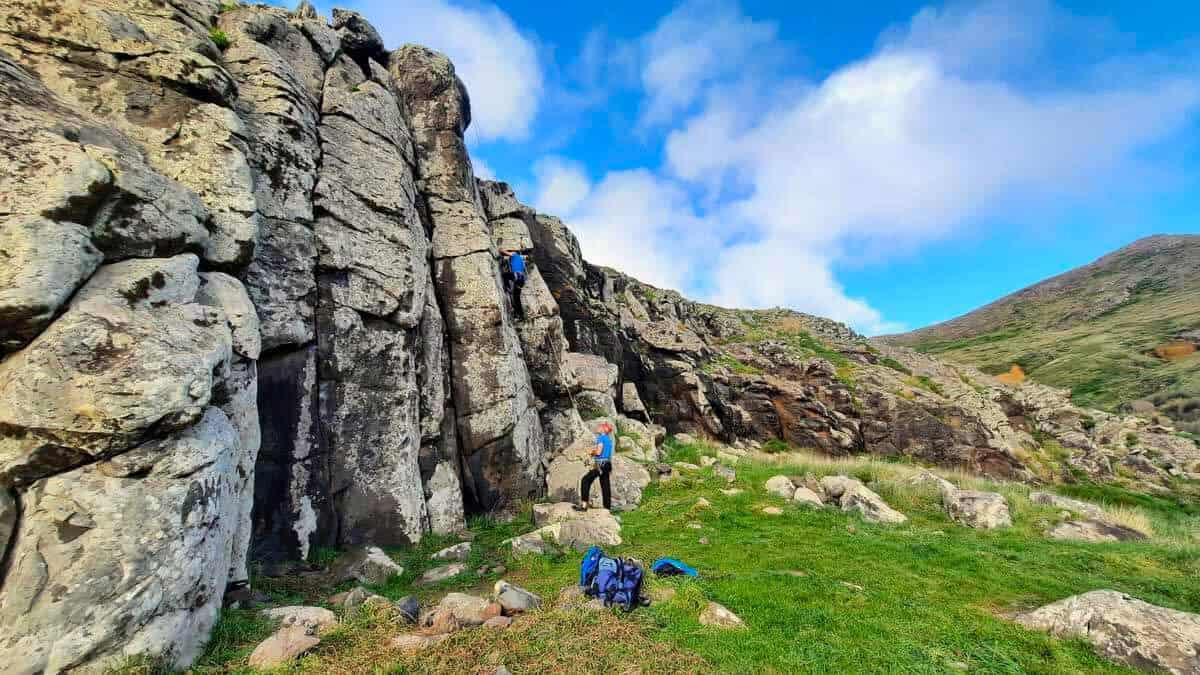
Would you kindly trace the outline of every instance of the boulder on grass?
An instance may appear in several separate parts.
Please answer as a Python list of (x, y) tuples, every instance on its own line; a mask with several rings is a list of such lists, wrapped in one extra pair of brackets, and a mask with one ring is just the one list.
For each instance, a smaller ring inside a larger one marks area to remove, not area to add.
[(295, 659), (316, 646), (320, 643), (320, 639), (314, 635), (305, 627), (301, 625), (291, 625), (281, 628), (275, 633), (257, 645), (249, 657), (248, 664), (251, 668), (265, 670), (277, 668)]
[(907, 516), (891, 508), (879, 495), (867, 488), (858, 480), (844, 476), (827, 476), (821, 479), (820, 483), (826, 494), (832, 501), (836, 502), (843, 511), (856, 511), (868, 522), (891, 524), (900, 524), (907, 521)]
[(463, 542), (458, 544), (444, 548), (433, 555), (431, 559), (445, 561), (465, 561), (469, 556), (471, 549), (471, 542)]
[(1060, 638), (1081, 638), (1091, 642), (1104, 657), (1137, 669), (1154, 669), (1182, 675), (1200, 674), (1200, 615), (1152, 605), (1114, 590), (1098, 590), (1070, 597), (1017, 616), (1017, 622), (1028, 628), (1046, 631)]
[(541, 598), (535, 594), (502, 580), (496, 583), (493, 589), (493, 598), (503, 609), (505, 614), (509, 616), (539, 608), (541, 604)]
[(306, 606), (288, 606), (263, 610), (262, 615), (279, 622), (282, 627), (298, 625), (307, 629), (312, 633), (316, 634), (323, 633), (337, 624), (338, 620), (335, 614), (330, 610), (318, 607)]
[(942, 492), (942, 500), (946, 511), (953, 520), (973, 528), (982, 529), (990, 529), (1012, 526), (1012, 521), (1006, 499), (999, 493), (956, 489)]
[(463, 563), (452, 563), (450, 564), (432, 568), (423, 573), (414, 583), (415, 586), (424, 586), (436, 584), (463, 573), (467, 570), (467, 566)]
[(339, 557), (330, 568), (329, 575), (334, 583), (353, 580), (372, 585), (383, 585), (394, 575), (403, 574), (404, 568), (391, 559), (383, 550), (375, 546), (362, 546), (354, 549)]
[(796, 488), (792, 481), (786, 476), (780, 475), (776, 475), (767, 480), (764, 487), (767, 491), (780, 497), (789, 500), (793, 498)]
[(699, 621), (702, 625), (728, 629), (745, 627), (743, 620), (734, 613), (725, 607), (715, 602), (710, 601), (702, 612), (699, 617)]
[(1126, 541), (1140, 541), (1148, 539), (1146, 535), (1130, 528), (1094, 519), (1068, 520), (1059, 524), (1047, 532), (1048, 536), (1054, 539), (1080, 541), (1098, 543), (1112, 543)]

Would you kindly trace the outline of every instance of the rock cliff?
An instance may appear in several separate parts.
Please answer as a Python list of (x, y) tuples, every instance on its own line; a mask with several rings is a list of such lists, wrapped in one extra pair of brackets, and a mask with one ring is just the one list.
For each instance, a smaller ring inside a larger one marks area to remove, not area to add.
[[(1198, 450), (1166, 429), (1073, 407), (1055, 389), (1001, 387), (979, 373), (900, 349), (872, 345), (839, 323), (786, 311), (746, 312), (702, 305), (584, 261), (576, 238), (560, 220), (523, 206), (504, 183), (475, 180), (463, 137), (471, 119), (468, 94), (446, 57), (413, 44), (388, 53), (376, 29), (355, 12), (231, 5), (213, 0), (6, 0), (0, 4), (0, 259), (0, 663), (20, 663), (26, 672), (99, 672), (131, 655), (146, 655), (186, 666), (206, 641), (227, 587), (248, 582), (250, 561), (304, 558), (317, 546), (403, 545), (463, 527), (465, 514), (496, 510), (569, 484), (589, 418), (620, 415), (653, 443), (653, 423), (724, 439), (779, 439), (836, 453), (901, 455), (1027, 480), (1115, 476), (1123, 469), (1164, 486), (1171, 475), (1197, 471)], [(524, 292), (525, 319), (515, 320), (499, 276), (499, 248), (528, 249), (533, 263)], [(627, 499), (635, 501), (649, 474), (631, 459)], [(1056, 438), (1065, 455), (1047, 458), (1044, 439)]]

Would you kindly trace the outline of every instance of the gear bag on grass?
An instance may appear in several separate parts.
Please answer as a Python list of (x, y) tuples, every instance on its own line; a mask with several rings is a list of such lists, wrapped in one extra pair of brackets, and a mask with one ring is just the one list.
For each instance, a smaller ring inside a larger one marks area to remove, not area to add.
[(698, 573), (696, 569), (688, 565), (677, 559), (671, 558), (660, 558), (651, 565), (651, 569), (657, 576), (668, 576), (685, 575), (691, 577), (697, 577)]
[(585, 554), (581, 564), (580, 584), (586, 595), (600, 599), (607, 606), (621, 606), (628, 612), (643, 602), (641, 592), (644, 573), (640, 565), (630, 559), (612, 558), (604, 555), (600, 548), (593, 546)]

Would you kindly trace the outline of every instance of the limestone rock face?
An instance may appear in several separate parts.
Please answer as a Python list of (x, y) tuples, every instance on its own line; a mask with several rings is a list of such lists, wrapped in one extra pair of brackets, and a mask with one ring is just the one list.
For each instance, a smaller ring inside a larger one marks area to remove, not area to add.
[(210, 406), (196, 425), (160, 440), (151, 441), (116, 457), (37, 481), (22, 492), (20, 522), (9, 553), (10, 565), (0, 597), (0, 623), (6, 627), (0, 642), (0, 663), (21, 663), (35, 671), (60, 672), (80, 667), (98, 668), (119, 663), (126, 655), (144, 653), (183, 666), (199, 653), (217, 616), (229, 567), (234, 528), (239, 512), (235, 481), (239, 439), (225, 414)]
[(1182, 675), (1200, 672), (1200, 616), (1153, 605), (1116, 591), (1098, 590), (1067, 598), (1018, 616), (1017, 621), (1026, 627), (1046, 631), (1063, 638), (1081, 638), (1092, 643), (1100, 654), (1110, 659), (1138, 669), (1149, 668)]
[(491, 508), (511, 499), (536, 495), (542, 491), (544, 478), (542, 429), (534, 401), (533, 387), (523, 359), (522, 346), (500, 282), (496, 248), (473, 176), (463, 136), (471, 117), (466, 91), (446, 57), (421, 47), (406, 45), (391, 55), (389, 65), (413, 139), (418, 187), (431, 220), (434, 286), (445, 317), (452, 352), (451, 381), (467, 501), (479, 508)]

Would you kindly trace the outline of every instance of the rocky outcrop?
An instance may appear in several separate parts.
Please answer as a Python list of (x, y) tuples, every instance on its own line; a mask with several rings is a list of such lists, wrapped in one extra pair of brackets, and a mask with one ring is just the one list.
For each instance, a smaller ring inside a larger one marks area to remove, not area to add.
[(515, 325), (500, 289), (496, 245), (530, 236), (488, 217), (461, 138), (471, 115), (466, 95), (445, 57), (412, 47), (389, 56), (374, 28), (356, 13), (338, 10), (330, 24), (306, 4), (293, 13), (275, 7), (112, 0), (56, 6), (51, 12), (19, 0), (0, 6), (0, 132), (7, 169), (0, 180), (0, 535), (9, 563), (0, 582), (1, 652), (47, 672), (99, 669), (133, 653), (187, 665), (207, 636), (228, 581), (246, 582), (248, 560), (306, 557), (314, 545), (397, 545), (462, 528), (467, 509), (483, 510), (544, 493), (544, 469), (559, 449), (582, 435), (556, 302), (533, 268), (526, 325)]
[(391, 55), (389, 66), (413, 137), (417, 184), (429, 219), (434, 284), (454, 357), (451, 364), (451, 384), (465, 492), (473, 508), (493, 508), (512, 498), (535, 496), (542, 491), (544, 472), (542, 430), (520, 341), (501, 286), (497, 251), (477, 190), (463, 136), (471, 117), (466, 91), (446, 56), (409, 44)]
[(1116, 591), (1098, 590), (1068, 598), (1017, 616), (1016, 621), (1029, 628), (1047, 631), (1062, 638), (1081, 638), (1092, 643), (1101, 655), (1137, 669), (1153, 669), (1181, 675), (1189, 675), (1200, 671), (1200, 616), (1153, 605)]

